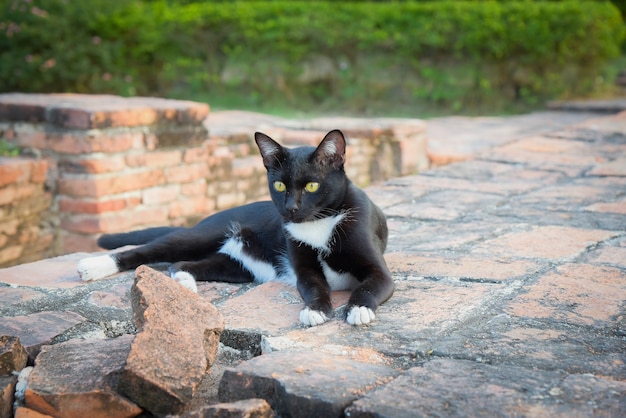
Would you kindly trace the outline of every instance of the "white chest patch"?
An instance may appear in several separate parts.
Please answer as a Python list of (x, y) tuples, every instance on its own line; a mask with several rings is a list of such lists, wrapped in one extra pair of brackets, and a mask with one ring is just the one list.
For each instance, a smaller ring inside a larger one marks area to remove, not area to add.
[(337, 215), (313, 221), (300, 223), (288, 223), (284, 225), (285, 229), (293, 239), (308, 245), (322, 252), (329, 252), (332, 243), (332, 239), (336, 226), (345, 219), (347, 213), (343, 212)]
[(332, 291), (351, 290), (357, 287), (360, 282), (352, 274), (345, 272), (339, 272), (333, 269), (323, 260), (319, 256), (319, 260), (323, 270), (326, 279)]

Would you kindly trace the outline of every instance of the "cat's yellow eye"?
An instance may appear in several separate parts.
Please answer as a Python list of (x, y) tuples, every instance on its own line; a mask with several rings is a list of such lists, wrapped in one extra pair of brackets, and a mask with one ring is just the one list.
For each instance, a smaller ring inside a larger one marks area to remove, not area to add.
[(275, 181), (273, 184), (274, 189), (279, 192), (285, 192), (286, 188), (286, 185), (281, 181)]
[(310, 193), (313, 193), (318, 191), (319, 187), (319, 183), (317, 182), (308, 182), (305, 186), (305, 190)]

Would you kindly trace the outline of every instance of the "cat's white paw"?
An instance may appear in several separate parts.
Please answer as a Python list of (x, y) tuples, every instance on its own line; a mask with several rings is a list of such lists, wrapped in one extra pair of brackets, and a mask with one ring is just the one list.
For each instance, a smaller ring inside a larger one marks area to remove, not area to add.
[(358, 325), (367, 324), (371, 322), (375, 319), (375, 315), (373, 311), (369, 308), (364, 306), (353, 306), (348, 313), (346, 319), (347, 322), (352, 325)]
[(196, 293), (198, 292), (197, 284), (192, 274), (182, 271), (178, 271), (171, 276), (177, 282), (183, 286)]
[(309, 307), (306, 307), (300, 311), (300, 320), (304, 325), (311, 326), (316, 326), (322, 324), (328, 320), (328, 318), (323, 312), (315, 310), (310, 309)]
[(111, 255), (104, 255), (100, 256), (97, 256), (85, 258), (80, 260), (77, 267), (78, 273), (81, 279), (85, 281), (89, 281), (98, 280), (119, 272), (119, 269), (115, 260)]

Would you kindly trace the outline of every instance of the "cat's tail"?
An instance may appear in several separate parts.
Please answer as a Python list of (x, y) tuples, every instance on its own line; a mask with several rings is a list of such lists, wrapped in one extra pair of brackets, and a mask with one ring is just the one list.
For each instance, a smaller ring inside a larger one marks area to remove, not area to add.
[(173, 232), (184, 229), (183, 227), (156, 227), (152, 228), (124, 233), (110, 234), (105, 234), (100, 237), (97, 242), (100, 247), (107, 250), (115, 249), (127, 245), (142, 245)]

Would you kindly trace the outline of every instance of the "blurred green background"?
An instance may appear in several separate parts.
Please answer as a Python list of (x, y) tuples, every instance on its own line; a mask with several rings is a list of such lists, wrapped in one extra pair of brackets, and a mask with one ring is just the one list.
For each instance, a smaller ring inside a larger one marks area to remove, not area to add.
[(618, 73), (626, 68), (623, 51), (625, 1), (223, 1), (173, 0), (0, 0), (0, 91), (106, 93), (128, 96), (149, 95), (209, 102), (213, 109), (248, 109), (288, 116), (305, 114), (384, 115), (420, 117), (449, 113), (463, 114), (508, 113), (541, 108), (547, 100), (592, 97), (609, 97), (620, 92), (615, 83)]

